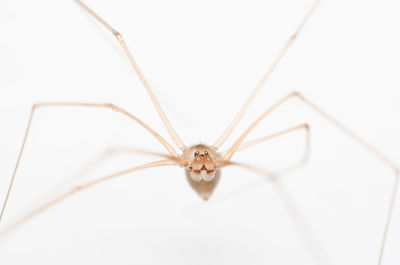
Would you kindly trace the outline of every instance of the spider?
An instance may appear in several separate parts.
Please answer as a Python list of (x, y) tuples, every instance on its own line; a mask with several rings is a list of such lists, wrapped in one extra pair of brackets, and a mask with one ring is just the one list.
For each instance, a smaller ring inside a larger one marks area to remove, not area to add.
[(123, 49), (151, 99), (169, 134), (180, 153), (165, 139), (145, 123), (132, 114), (120, 107), (112, 104), (74, 103), (67, 102), (63, 103), (43, 103), (35, 104), (32, 109), (22, 146), (19, 153), (16, 165), (0, 215), (0, 221), (2, 220), (22, 156), (26, 142), (28, 138), (35, 111), (40, 108), (61, 107), (77, 107), (104, 108), (112, 110), (128, 117), (142, 126), (164, 146), (168, 154), (153, 154), (164, 158), (161, 160), (132, 168), (103, 177), (76, 187), (53, 200), (27, 215), (12, 226), (13, 227), (22, 223), (59, 202), (75, 194), (95, 185), (129, 173), (148, 168), (169, 165), (174, 165), (184, 168), (187, 180), (192, 188), (205, 200), (209, 200), (221, 177), (221, 168), (228, 166), (241, 166), (253, 171), (265, 174), (273, 178), (272, 174), (262, 172), (256, 168), (231, 161), (231, 159), (236, 152), (270, 139), (276, 137), (299, 130), (305, 130), (308, 135), (309, 128), (308, 124), (300, 124), (277, 133), (246, 142), (246, 138), (253, 129), (266, 117), (286, 102), (292, 99), (296, 99), (305, 104), (331, 122), (355, 141), (360, 144), (394, 170), (396, 177), (396, 181), (393, 188), (390, 205), (380, 251), (378, 264), (381, 264), (387, 234), (398, 186), (399, 176), (399, 168), (385, 156), (325, 112), (298, 92), (293, 92), (284, 97), (269, 108), (250, 125), (226, 152), (220, 152), (220, 148), (226, 141), (242, 118), (261, 88), (269, 78), (280, 61), (297, 37), (319, 3), (319, 0), (315, 3), (292, 35), (287, 41), (282, 49), (271, 65), (267, 72), (252, 92), (225, 132), (211, 145), (200, 144), (191, 146), (185, 145), (169, 121), (157, 100), (151, 88), (134, 59), (122, 35), (81, 1), (76, 2), (89, 13), (107, 29), (113, 34)]

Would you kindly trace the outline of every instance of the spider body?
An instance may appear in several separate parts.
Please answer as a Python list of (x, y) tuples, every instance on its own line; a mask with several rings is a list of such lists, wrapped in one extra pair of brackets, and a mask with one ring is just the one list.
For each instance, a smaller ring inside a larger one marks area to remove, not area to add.
[(185, 169), (187, 180), (192, 188), (195, 190), (198, 195), (206, 201), (209, 199), (216, 187), (219, 182), (221, 173), (222, 172), (218, 169), (214, 170), (214, 175), (212, 179), (208, 181), (203, 180), (197, 181), (193, 180), (188, 169)]
[(220, 172), (219, 168), (223, 166), (224, 162), (222, 154), (218, 152), (215, 148), (202, 144), (198, 144), (185, 149), (181, 157), (182, 163), (184, 165), (187, 178), (188, 181), (191, 186), (204, 200), (208, 200), (216, 186), (219, 180), (220, 176)]
[[(263, 120), (287, 101), (296, 100), (309, 108), (340, 130), (350, 138), (361, 145), (371, 154), (382, 161), (386, 166), (391, 168), (395, 176), (395, 180), (393, 184), (379, 251), (378, 264), (381, 265), (387, 237), (400, 181), (400, 171), (397, 165), (373, 147), (301, 94), (297, 92), (293, 92), (283, 97), (263, 112), (240, 136), (231, 147), (222, 152), (218, 150), (226, 141), (240, 121), (261, 88), (269, 78), (281, 59), (295, 40), (318, 4), (318, 0), (313, 5), (290, 38), (286, 42), (273, 62), (228, 127), (212, 146), (200, 144), (187, 147), (180, 138), (165, 114), (157, 100), (150, 86), (133, 57), (122, 35), (115, 29), (80, 0), (76, 0), (78, 4), (114, 35), (125, 53), (151, 99), (175, 146), (172, 145), (158, 133), (143, 121), (131, 113), (116, 105), (107, 103), (73, 102), (44, 102), (33, 105), (17, 160), (0, 214), (0, 223), (3, 217), (30, 130), (31, 125), (35, 111), (40, 108), (51, 109), (63, 107), (68, 108), (98, 108), (112, 110), (128, 118), (145, 129), (156, 138), (158, 142), (164, 146), (168, 154), (155, 153), (146, 151), (142, 152), (164, 158), (163, 159), (136, 166), (95, 179), (74, 187), (69, 191), (63, 193), (25, 215), (0, 231), (0, 237), (9, 231), (69, 197), (97, 185), (127, 174), (150, 168), (171, 165), (184, 168), (187, 180), (192, 188), (205, 200), (209, 199), (219, 182), (221, 174), (221, 168), (227, 166), (238, 166), (262, 175), (273, 183), (281, 200), (284, 204), (288, 212), (295, 222), (310, 252), (318, 264), (331, 264), (327, 255), (313, 235), (311, 230), (303, 219), (288, 193), (276, 174), (245, 164), (231, 161), (232, 156), (239, 151), (276, 137), (301, 130), (306, 131), (306, 146), (303, 158), (300, 163), (287, 171), (290, 171), (302, 165), (308, 160), (309, 146), (309, 125), (304, 123), (252, 140), (247, 139), (251, 131)], [(179, 148), (178, 153), (175, 147)]]

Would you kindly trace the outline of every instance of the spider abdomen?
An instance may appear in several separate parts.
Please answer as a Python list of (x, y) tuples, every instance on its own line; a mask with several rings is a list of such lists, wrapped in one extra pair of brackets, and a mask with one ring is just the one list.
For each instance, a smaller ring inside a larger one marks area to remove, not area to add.
[(191, 175), (191, 173), (190, 169), (185, 169), (186, 178), (190, 185), (204, 200), (208, 200), (209, 198), (212, 194), (220, 179), (221, 174), (220, 170), (213, 170), (214, 176), (210, 181), (201, 180), (199, 181), (195, 181)]

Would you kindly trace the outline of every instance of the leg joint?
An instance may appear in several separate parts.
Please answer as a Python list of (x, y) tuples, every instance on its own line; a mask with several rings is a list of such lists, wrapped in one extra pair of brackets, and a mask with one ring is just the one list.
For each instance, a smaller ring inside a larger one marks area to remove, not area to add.
[(71, 190), (71, 194), (73, 194), (82, 190), (83, 188), (83, 186), (77, 186), (75, 187)]
[(290, 38), (290, 41), (294, 41), (297, 37), (298, 36), (298, 32), (297, 32), (293, 34), (292, 34)]
[(113, 29), (111, 29), (112, 32), (114, 36), (118, 38), (122, 37), (122, 36), (117, 30)]
[(39, 103), (36, 103), (32, 105), (32, 111), (41, 106), (43, 104)]
[(290, 97), (298, 97), (302, 99), (304, 98), (302, 94), (301, 93), (297, 91), (294, 91), (290, 93)]
[(302, 124), (302, 126), (307, 130), (311, 129), (310, 128), (310, 125), (307, 123)]
[(113, 110), (116, 110), (117, 108), (114, 104), (110, 103), (106, 103), (105, 105), (104, 103), (104, 106)]

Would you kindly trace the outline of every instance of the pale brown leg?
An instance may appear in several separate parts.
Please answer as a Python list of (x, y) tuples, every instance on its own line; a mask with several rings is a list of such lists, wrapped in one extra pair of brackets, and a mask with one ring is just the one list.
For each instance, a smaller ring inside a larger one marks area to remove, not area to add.
[[(119, 154), (143, 154), (152, 156), (156, 156), (176, 161), (178, 165), (181, 165), (181, 161), (173, 157), (162, 154), (146, 151), (140, 150), (136, 148), (130, 147), (110, 147), (105, 150), (90, 161), (81, 167), (73, 174), (66, 177), (64, 181), (61, 182), (51, 188), (51, 194), (57, 194), (61, 193), (60, 187), (65, 187), (72, 184), (76, 183), (79, 179), (83, 178), (89, 174), (100, 165), (104, 164), (108, 160), (112, 157)], [(44, 198), (49, 198), (49, 192), (45, 192), (44, 196), (47, 196)], [(44, 200), (39, 200), (37, 201), (41, 202)], [(40, 203), (38, 204), (36, 203), (35, 205), (40, 205)]]
[(122, 171), (94, 180), (82, 185), (78, 186), (48, 202), (39, 208), (26, 215), (1, 231), (0, 232), (0, 236), (4, 236), (8, 232), (18, 226), (24, 223), (35, 216), (62, 201), (70, 196), (75, 194), (88, 188), (103, 182), (113, 179), (117, 177), (143, 169), (160, 166), (169, 165), (177, 165), (175, 161), (171, 160), (162, 160), (160, 161), (152, 162), (139, 166)]
[(146, 124), (137, 118), (133, 115), (123, 109), (116, 106), (112, 104), (103, 104), (81, 103), (41, 103), (33, 105), (26, 130), (24, 138), (18, 157), (17, 161), (11, 180), (2, 209), (0, 215), (0, 224), (4, 214), (8, 200), (9, 196), (11, 192), (17, 171), (19, 165), (21, 160), (22, 155), (29, 133), (34, 114), (36, 109), (40, 107), (61, 106), (78, 107), (76, 106), (85, 107), (93, 107), (108, 108), (118, 112), (125, 115), (129, 117), (138, 123), (156, 137), (157, 140), (168, 150), (171, 155), (171, 159), (176, 158), (177, 154), (174, 148), (164, 139), (156, 132)]
[(314, 259), (316, 264), (327, 265), (332, 264), (328, 256), (315, 236), (312, 230), (308, 224), (298, 208), (283, 185), (275, 174), (246, 164), (234, 162), (228, 162), (228, 165), (230, 165), (242, 167), (264, 176), (275, 185), (279, 196), (283, 203), (289, 215), (306, 244), (311, 254)]
[(295, 126), (282, 131), (277, 132), (248, 142), (241, 144), (236, 151), (237, 152), (257, 144), (274, 138), (282, 135), (302, 129), (306, 130), (306, 149), (302, 161), (305, 162), (308, 160), (310, 145), (310, 126), (307, 124), (302, 124)]
[(373, 147), (354, 133), (348, 129), (335, 119), (333, 118), (313, 103), (308, 100), (298, 92), (293, 92), (280, 100), (265, 112), (252, 124), (249, 127), (239, 138), (224, 156), (224, 160), (229, 161), (233, 155), (237, 150), (245, 138), (254, 128), (260, 122), (268, 115), (272, 112), (282, 104), (291, 98), (297, 98), (320, 114), (325, 118), (336, 126), (346, 134), (354, 140), (366, 148), (370, 152), (378, 158), (384, 163), (388, 166), (394, 170), (395, 176), (395, 180), (393, 185), (393, 189), (391, 194), (388, 212), (380, 250), (379, 255), (378, 261), (378, 265), (381, 265), (386, 240), (388, 231), (390, 226), (391, 218), (394, 207), (399, 183), (400, 175), (400, 171), (398, 167), (390, 160), (384, 155), (378, 151)]
[[(288, 129), (271, 134), (245, 143), (240, 146), (237, 151), (240, 151), (247, 148), (257, 144), (274, 138), (282, 135), (302, 129), (305, 129), (306, 133), (306, 146), (304, 154), (302, 159), (298, 162), (274, 173), (275, 176), (280, 177), (289, 173), (303, 166), (307, 161), (309, 156), (310, 144), (310, 128), (308, 124), (301, 124), (296, 126), (295, 126)], [(243, 186), (236, 190), (228, 192), (223, 199), (224, 200), (230, 197), (235, 196), (251, 189), (259, 186), (259, 181), (250, 184), (246, 186)], [(224, 153), (226, 152), (221, 152)], [(214, 202), (215, 204), (215, 199)]]
[(332, 264), (328, 257), (326, 252), (316, 238), (310, 226), (306, 221), (303, 215), (283, 185), (278, 178), (274, 178), (273, 182), (283, 203), (289, 214), (291, 218), (294, 222), (299, 232), (303, 237), (314, 259), (316, 264), (321, 264), (327, 265)]
[(213, 146), (218, 149), (227, 139), (247, 110), (249, 106), (256, 96), (260, 89), (266, 82), (269, 78), (272, 73), (287, 51), (294, 42), (297, 37), (308, 20), (320, 2), (321, 1), (317, 0), (302, 21), (296, 30), (292, 35), (286, 42), (282, 49), (269, 68), (267, 72), (264, 76), (260, 81), (247, 100), (239, 112), (226, 130), (218, 139)]
[(140, 79), (149, 95), (159, 114), (171, 137), (175, 143), (181, 150), (185, 150), (186, 147), (177, 134), (170, 123), (160, 105), (150, 87), (148, 83), (134, 59), (125, 42), (122, 36), (118, 31), (113, 28), (103, 19), (99, 16), (92, 10), (80, 0), (76, 0), (77, 3), (88, 12), (105, 27), (112, 32), (119, 42), (130, 61), (133, 67)]

